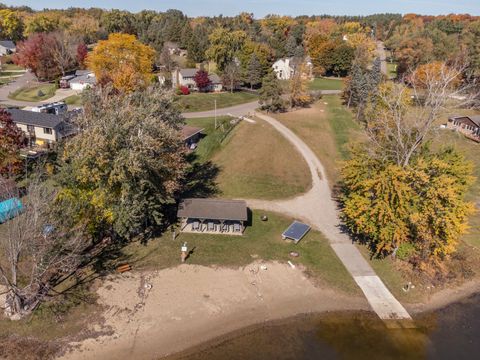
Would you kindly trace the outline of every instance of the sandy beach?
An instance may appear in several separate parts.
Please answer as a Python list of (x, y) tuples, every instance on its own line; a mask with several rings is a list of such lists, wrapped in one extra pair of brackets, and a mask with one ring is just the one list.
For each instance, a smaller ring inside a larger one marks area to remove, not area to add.
[(103, 313), (104, 319), (97, 324), (92, 324), (90, 331), (109, 331), (111, 335), (105, 335), (71, 344), (71, 349), (60, 358), (65, 360), (90, 359), (157, 359), (195, 346), (236, 330), (267, 321), (286, 318), (300, 314), (348, 310), (369, 310), (367, 302), (363, 297), (347, 295), (314, 283), (306, 277), (301, 268), (292, 269), (289, 265), (273, 262), (263, 264), (267, 269), (262, 269), (261, 263), (253, 263), (240, 269), (215, 268), (186, 264), (173, 268), (147, 273), (134, 273), (109, 277), (98, 291), (99, 303), (106, 309)]

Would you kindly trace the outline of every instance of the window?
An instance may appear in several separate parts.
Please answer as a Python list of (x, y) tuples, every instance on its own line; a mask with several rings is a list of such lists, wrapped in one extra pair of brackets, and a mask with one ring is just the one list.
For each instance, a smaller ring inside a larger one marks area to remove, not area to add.
[(52, 128), (43, 128), (44, 135), (45, 134), (52, 134)]
[(27, 132), (32, 133), (36, 132), (35, 131), (35, 127), (32, 125), (27, 125)]

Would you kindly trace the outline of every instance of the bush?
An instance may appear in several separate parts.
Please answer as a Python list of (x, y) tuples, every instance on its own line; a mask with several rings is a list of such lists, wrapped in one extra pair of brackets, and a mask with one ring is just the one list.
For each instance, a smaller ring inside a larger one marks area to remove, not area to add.
[(402, 243), (398, 248), (397, 252), (396, 253), (396, 257), (401, 260), (407, 261), (408, 260), (415, 254), (416, 250), (413, 244), (409, 243)]
[(190, 90), (185, 86), (179, 86), (178, 88), (177, 86), (175, 93), (180, 96), (183, 95), (188, 95), (190, 94)]

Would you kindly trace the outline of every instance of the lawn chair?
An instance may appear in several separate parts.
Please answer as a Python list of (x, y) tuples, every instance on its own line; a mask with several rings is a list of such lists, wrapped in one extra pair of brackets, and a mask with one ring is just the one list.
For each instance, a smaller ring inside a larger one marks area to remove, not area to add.
[(215, 224), (212, 222), (208, 222), (208, 226), (207, 227), (208, 231), (215, 231)]
[(227, 224), (222, 224), (221, 229), (221, 231), (222, 233), (230, 231), (229, 230), (229, 225)]
[(199, 231), (199, 229), (200, 225), (198, 221), (194, 221), (192, 224), (192, 230), (195, 231)]

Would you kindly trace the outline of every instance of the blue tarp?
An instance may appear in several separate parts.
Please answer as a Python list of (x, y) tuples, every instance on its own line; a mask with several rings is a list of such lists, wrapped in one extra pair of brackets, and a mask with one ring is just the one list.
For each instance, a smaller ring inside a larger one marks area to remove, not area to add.
[(2, 223), (17, 216), (22, 210), (23, 206), (21, 202), (18, 198), (12, 198), (7, 200), (0, 202), (0, 223)]

